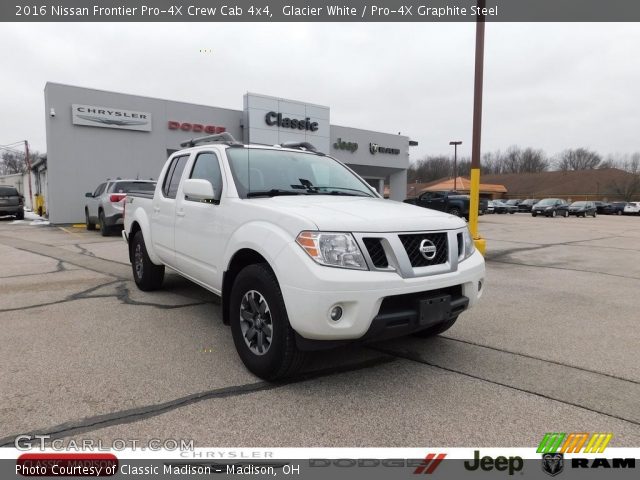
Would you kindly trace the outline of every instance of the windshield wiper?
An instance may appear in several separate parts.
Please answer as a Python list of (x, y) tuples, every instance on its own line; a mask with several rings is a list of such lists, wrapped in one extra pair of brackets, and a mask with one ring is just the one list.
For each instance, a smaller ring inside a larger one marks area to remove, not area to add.
[(247, 193), (247, 198), (256, 197), (269, 197), (291, 195), (306, 195), (306, 192), (296, 191), (277, 189), (270, 189), (272, 190), (256, 191), (252, 191)]
[[(361, 190), (343, 187), (325, 186), (317, 187), (317, 189), (328, 190), (327, 194), (338, 195), (360, 196), (373, 197), (368, 193)], [(349, 192), (358, 192), (356, 193), (347, 193)]]

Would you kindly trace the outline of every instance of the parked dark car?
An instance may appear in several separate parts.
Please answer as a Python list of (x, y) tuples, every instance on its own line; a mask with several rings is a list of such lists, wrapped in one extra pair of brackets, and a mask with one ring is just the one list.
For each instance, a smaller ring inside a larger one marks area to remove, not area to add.
[(600, 201), (596, 201), (592, 203), (594, 203), (598, 214), (611, 214), (613, 209), (611, 205), (611, 204), (604, 202)]
[(612, 203), (611, 204), (611, 209), (610, 214), (621, 215), (623, 214), (625, 206), (627, 205), (627, 202), (614, 202)]
[(531, 213), (534, 218), (539, 215), (543, 215), (547, 217), (552, 217), (561, 216), (568, 217), (569, 214), (567, 202), (561, 199), (553, 198), (548, 198), (540, 201), (533, 206)]
[(520, 199), (510, 199), (505, 202), (507, 206), (507, 213), (513, 214), (517, 212), (518, 212), (518, 206), (521, 201)]
[(508, 208), (509, 208), (506, 203), (500, 200), (493, 200), (494, 212), (494, 213), (499, 214), (505, 214), (508, 212)]
[[(432, 192), (425, 192), (416, 198), (408, 199), (404, 200), (405, 203), (413, 204), (422, 207), (446, 212), (456, 216), (463, 217), (468, 220), (469, 214), (470, 197), (454, 191), (434, 191)], [(479, 198), (479, 213), (482, 214), (487, 210), (488, 204), (487, 199)]]
[(11, 215), (20, 220), (24, 218), (24, 197), (19, 193), (15, 187), (11, 186), (0, 185), (0, 216)]
[(526, 199), (524, 200), (518, 204), (518, 210), (519, 212), (523, 212), (530, 213), (532, 209), (532, 207), (540, 200), (536, 199)]
[(569, 214), (581, 217), (593, 216), (595, 218), (597, 214), (597, 208), (595, 202), (589, 201), (577, 201), (572, 203), (569, 207)]

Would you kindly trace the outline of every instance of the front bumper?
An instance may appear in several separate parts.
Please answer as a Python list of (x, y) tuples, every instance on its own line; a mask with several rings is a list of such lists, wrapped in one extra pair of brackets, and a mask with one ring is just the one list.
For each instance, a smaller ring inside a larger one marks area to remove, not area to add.
[[(368, 271), (352, 270), (328, 267), (316, 264), (296, 244), (284, 249), (277, 258), (276, 265), (282, 266), (276, 271), (292, 328), (304, 339), (317, 340), (346, 340), (367, 339), (387, 336), (397, 325), (396, 334), (400, 335), (424, 328), (425, 325), (416, 324), (418, 312), (416, 301), (431, 296), (437, 296), (449, 290), (451, 294), (452, 315), (457, 315), (462, 311), (473, 306), (482, 295), (485, 272), (484, 260), (478, 250), (466, 260), (459, 263), (455, 271), (433, 275), (404, 278), (395, 272)], [(335, 306), (340, 306), (344, 312), (338, 322), (330, 319), (330, 310)], [(398, 297), (393, 300), (384, 302), (391, 297)], [(406, 302), (401, 298), (406, 295)]]

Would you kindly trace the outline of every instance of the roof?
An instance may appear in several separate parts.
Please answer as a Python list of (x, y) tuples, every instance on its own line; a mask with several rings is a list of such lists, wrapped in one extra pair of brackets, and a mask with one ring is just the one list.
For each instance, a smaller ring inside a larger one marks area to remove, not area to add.
[(634, 174), (615, 168), (573, 171), (555, 171), (535, 173), (504, 174), (492, 175), (481, 175), (481, 180), (492, 183), (499, 183), (505, 186), (509, 193), (509, 197), (518, 197), (539, 198), (557, 196), (565, 196), (589, 194), (602, 194), (611, 193), (612, 184), (616, 183), (623, 184), (634, 178)]
[[(443, 178), (432, 182), (415, 184), (408, 184), (407, 189), (407, 196), (411, 197), (416, 196), (425, 191), (449, 191), (453, 190), (460, 191), (470, 191), (471, 185), (470, 179), (458, 176), (455, 180), (452, 178)], [(503, 184), (480, 183), (480, 191), (484, 193), (506, 193), (507, 189)]]

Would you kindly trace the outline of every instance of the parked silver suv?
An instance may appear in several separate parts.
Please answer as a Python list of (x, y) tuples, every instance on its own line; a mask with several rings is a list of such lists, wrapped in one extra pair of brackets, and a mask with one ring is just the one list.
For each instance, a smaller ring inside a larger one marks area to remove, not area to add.
[(115, 179), (100, 184), (93, 193), (89, 192), (85, 194), (86, 199), (85, 210), (85, 218), (87, 230), (95, 230), (96, 224), (100, 224), (100, 231), (103, 236), (107, 236), (115, 226), (123, 225), (123, 218), (124, 200), (128, 192), (147, 192), (154, 193), (156, 182), (152, 180), (137, 180)]

